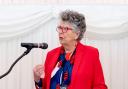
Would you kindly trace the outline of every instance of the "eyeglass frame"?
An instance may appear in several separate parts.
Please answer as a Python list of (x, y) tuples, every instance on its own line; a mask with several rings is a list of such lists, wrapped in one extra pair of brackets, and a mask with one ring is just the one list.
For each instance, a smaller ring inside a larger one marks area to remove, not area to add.
[(65, 33), (69, 30), (73, 30), (73, 28), (66, 27), (58, 26), (57, 25), (56, 31), (59, 33)]

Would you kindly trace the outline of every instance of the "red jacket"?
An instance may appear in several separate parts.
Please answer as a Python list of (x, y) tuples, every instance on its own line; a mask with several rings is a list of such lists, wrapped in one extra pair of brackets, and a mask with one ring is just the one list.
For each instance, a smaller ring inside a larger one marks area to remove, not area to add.
[[(97, 49), (89, 46), (84, 45), (80, 43), (78, 43), (76, 50), (75, 59), (73, 68), (72, 73), (71, 82), (68, 88), (69, 89), (107, 89), (107, 86), (105, 84), (103, 73), (101, 65), (99, 58), (99, 54)], [(50, 89), (50, 84), (51, 74), (57, 62), (57, 60), (59, 56), (61, 47), (58, 47), (58, 48), (51, 50), (53, 51), (48, 52), (45, 63), (45, 78), (43, 80), (43, 88), (41, 89)]]

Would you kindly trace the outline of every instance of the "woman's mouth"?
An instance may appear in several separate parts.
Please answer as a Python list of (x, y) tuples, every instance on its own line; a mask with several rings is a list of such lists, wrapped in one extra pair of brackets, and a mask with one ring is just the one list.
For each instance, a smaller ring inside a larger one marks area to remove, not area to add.
[(60, 36), (59, 39), (63, 39), (65, 37)]
[(59, 36), (60, 39), (63, 39), (65, 37)]

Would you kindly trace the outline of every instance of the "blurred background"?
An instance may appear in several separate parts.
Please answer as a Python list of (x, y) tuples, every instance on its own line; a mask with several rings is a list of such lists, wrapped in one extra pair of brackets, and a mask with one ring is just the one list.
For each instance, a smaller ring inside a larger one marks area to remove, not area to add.
[(128, 24), (128, 0), (0, 0), (0, 75), (4, 74), (8, 70), (11, 65), (26, 49), (20, 46), (21, 42), (27, 42), (40, 43), (44, 42), (48, 43), (49, 48), (45, 50), (39, 49), (32, 49), (28, 55), (24, 57), (15, 65), (10, 74), (0, 80), (0, 89), (35, 89), (34, 85), (33, 76), (33, 72), (32, 70), (35, 65), (39, 64), (44, 63), (47, 52), (52, 49), (60, 45), (58, 39), (58, 35), (56, 31), (57, 22), (58, 18), (58, 13), (66, 9), (70, 10), (74, 10), (84, 14), (86, 19), (87, 30), (83, 39), (81, 42), (87, 45), (91, 45), (99, 49), (100, 56), (100, 60), (102, 64), (103, 69), (106, 83), (109, 89), (128, 89), (128, 69), (127, 71), (128, 65)]

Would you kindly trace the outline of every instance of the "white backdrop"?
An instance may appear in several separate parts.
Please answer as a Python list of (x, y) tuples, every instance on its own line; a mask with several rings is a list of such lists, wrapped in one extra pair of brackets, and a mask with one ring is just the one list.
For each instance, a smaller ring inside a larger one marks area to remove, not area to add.
[(4, 78), (0, 80), (0, 89), (34, 89), (33, 75), (32, 70), (35, 65), (42, 63), (44, 63), (45, 59), (46, 53), (53, 48), (59, 46), (59, 40), (58, 42), (57, 32), (55, 31), (56, 27), (58, 13), (61, 11), (69, 8), (80, 12), (84, 14), (86, 18), (87, 26), (87, 31), (85, 35), (85, 37), (82, 41), (82, 43), (94, 46), (98, 48), (100, 53), (100, 59), (102, 64), (105, 77), (106, 83), (109, 89), (128, 89), (128, 76), (127, 78), (128, 72), (127, 70), (128, 66), (128, 54), (127, 56), (128, 50), (128, 6), (116, 5), (118, 6), (104, 5), (106, 6), (100, 5), (95, 5), (77, 6), (73, 5), (67, 6), (40, 6), (42, 5), (35, 6), (26, 5), (22, 6), (0, 6), (0, 75), (1, 75), (6, 72), (11, 65), (17, 57), (18, 58), (25, 50), (25, 48), (20, 47), (20, 43), (23, 42), (47, 42), (49, 45), (48, 50), (34, 49), (26, 56), (20, 61), (19, 61), (9, 75)]

